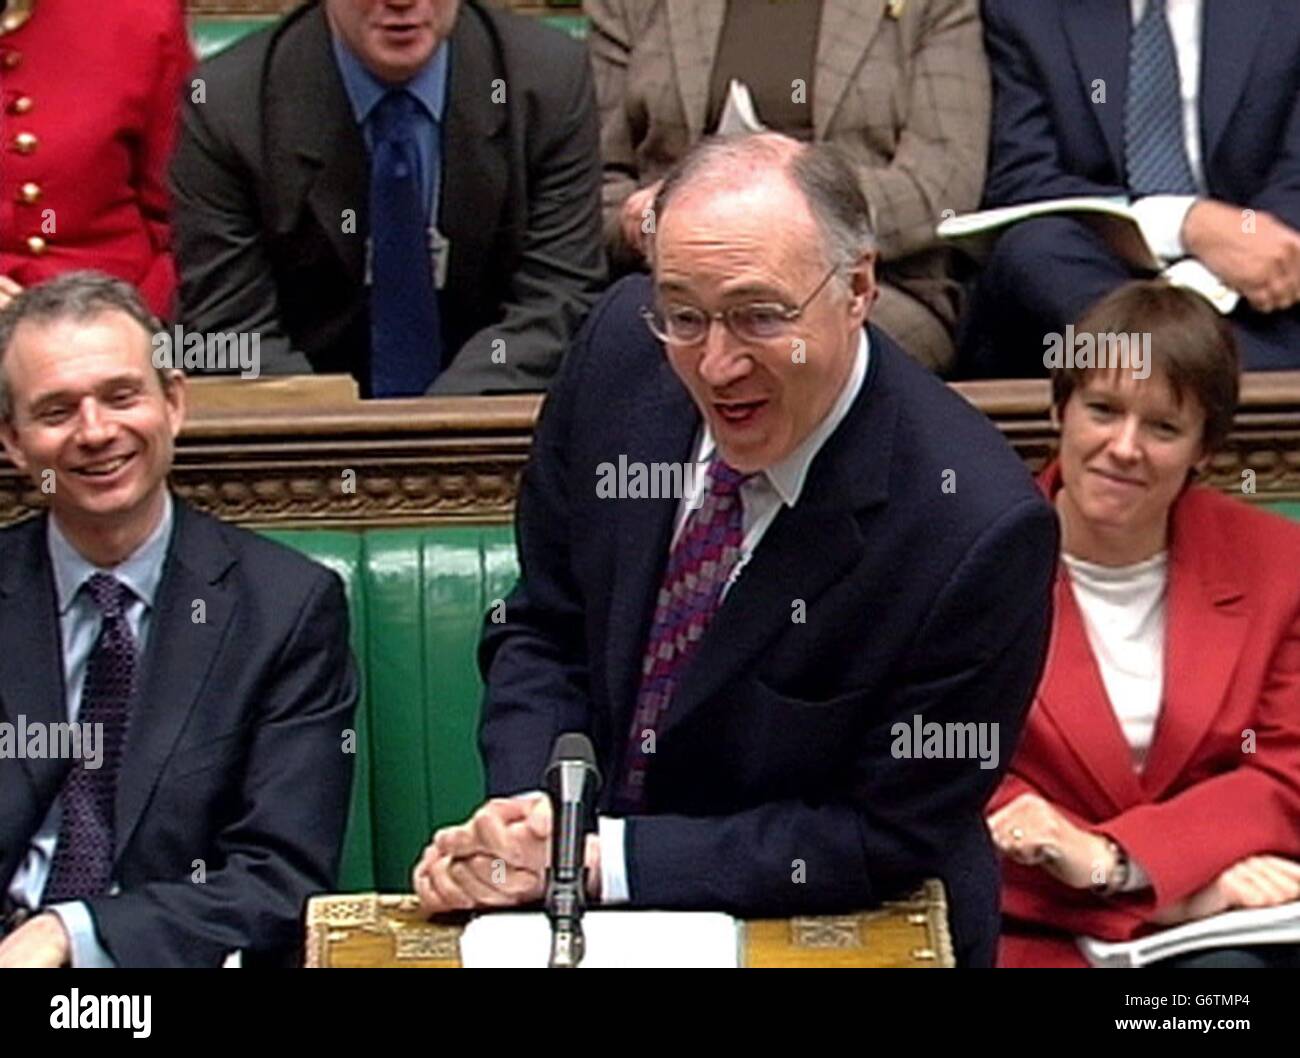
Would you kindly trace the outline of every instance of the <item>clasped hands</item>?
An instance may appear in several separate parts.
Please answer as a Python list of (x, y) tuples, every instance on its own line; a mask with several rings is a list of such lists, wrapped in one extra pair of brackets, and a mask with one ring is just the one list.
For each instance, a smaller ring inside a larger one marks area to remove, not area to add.
[[(1115, 866), (1115, 852), (1105, 837), (1078, 827), (1053, 805), (1037, 794), (1023, 793), (996, 811), (986, 821), (996, 847), (1012, 861), (1028, 866), (1038, 866), (1070, 888), (1088, 888), (1101, 879), (1109, 878)], [(1254, 855), (1231, 864), (1203, 888), (1180, 901), (1161, 908), (1151, 916), (1151, 921), (1164, 926), (1197, 920), (1233, 909), (1271, 907), (1300, 899), (1300, 864), (1275, 855)]]
[[(500, 908), (530, 904), (543, 898), (550, 855), (552, 816), (550, 799), (542, 792), (488, 800), (464, 823), (439, 829), (413, 869), (412, 882), (423, 911), (428, 914), (479, 908)], [(598, 837), (589, 834), (585, 851), (588, 895), (594, 899), (600, 893), (600, 853)]]

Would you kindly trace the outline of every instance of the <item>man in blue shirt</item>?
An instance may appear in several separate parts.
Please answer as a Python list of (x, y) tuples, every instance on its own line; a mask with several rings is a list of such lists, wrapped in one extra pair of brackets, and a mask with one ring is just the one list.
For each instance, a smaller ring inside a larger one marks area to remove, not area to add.
[(587, 57), (581, 45), (535, 21), (458, 0), (321, 0), (209, 61), (196, 74), (203, 91), (189, 101), (172, 176), (183, 323), (195, 330), (258, 333), (264, 373), (345, 372), (353, 374), (366, 397), (544, 389), (605, 278), (599, 211), (600, 163), (594, 97)]
[(97, 273), (75, 272), (23, 292), (0, 313), (0, 440), (11, 459), (49, 496), (49, 512), (0, 531), (0, 656), (22, 660), (0, 666), (0, 966), (219, 965), (230, 952), (243, 952), (245, 963), (289, 961), (299, 948), (299, 922), (308, 895), (333, 887), (346, 815), (352, 758), (341, 750), (358, 695), (342, 586), (336, 576), (284, 547), (200, 514), (170, 494), (166, 482), (185, 409), (185, 378), (151, 355), (158, 325), (130, 286)]

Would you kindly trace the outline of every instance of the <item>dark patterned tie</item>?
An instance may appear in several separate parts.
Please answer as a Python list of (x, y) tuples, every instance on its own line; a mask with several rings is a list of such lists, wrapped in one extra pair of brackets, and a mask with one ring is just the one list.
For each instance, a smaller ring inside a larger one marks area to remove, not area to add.
[(739, 489), (747, 477), (717, 458), (709, 466), (709, 483), (700, 507), (691, 512), (670, 555), (659, 593), (644, 657), (642, 677), (625, 754), (624, 771), (616, 800), (616, 810), (627, 815), (642, 810), (645, 804), (645, 776), (651, 760), (646, 732), (656, 732), (661, 718), (670, 705), (679, 675), (694, 653), (720, 604), (723, 590), (741, 554), (743, 510)]
[(1195, 194), (1198, 190), (1187, 154), (1177, 58), (1167, 18), (1165, 0), (1148, 0), (1147, 7), (1131, 35), (1129, 71), (1125, 116), (1125, 142), (1129, 190), (1136, 196), (1155, 194)]
[(418, 101), (405, 90), (391, 90), (376, 104), (371, 116), (373, 145), (370, 226), (371, 248), (371, 394), (375, 397), (416, 396), (424, 394), (442, 367), (442, 342), (438, 295), (435, 289), (418, 160), (419, 147), (414, 130)]
[(51, 869), (42, 901), (45, 905), (103, 894), (109, 889), (114, 839), (114, 800), (136, 671), (136, 645), (124, 610), (131, 599), (130, 589), (109, 574), (95, 573), (84, 586), (103, 615), (101, 630), (86, 667), (78, 724), (102, 724), (102, 766), (93, 770), (75, 762), (61, 790), (61, 819)]

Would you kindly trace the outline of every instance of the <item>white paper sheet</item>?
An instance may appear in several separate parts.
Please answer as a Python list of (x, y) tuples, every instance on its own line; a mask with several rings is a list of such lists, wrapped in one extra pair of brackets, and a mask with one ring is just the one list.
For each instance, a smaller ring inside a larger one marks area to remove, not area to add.
[[(582, 919), (587, 951), (580, 968), (737, 968), (740, 964), (741, 924), (729, 915), (710, 912), (590, 911)], [(478, 916), (465, 927), (460, 943), (463, 968), (546, 968), (550, 952), (551, 928), (542, 912), (501, 912)]]

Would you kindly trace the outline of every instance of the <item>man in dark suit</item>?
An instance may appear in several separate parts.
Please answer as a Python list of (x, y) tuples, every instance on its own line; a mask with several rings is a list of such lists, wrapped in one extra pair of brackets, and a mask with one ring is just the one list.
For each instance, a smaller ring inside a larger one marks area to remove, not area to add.
[[(540, 894), (550, 817), (535, 796), (555, 734), (576, 729), (592, 736), (604, 777), (599, 836), (588, 845), (591, 890), (606, 902), (770, 915), (865, 908), (932, 875), (946, 884), (959, 960), (990, 965), (997, 931), (997, 869), (979, 815), (1011, 750), (1041, 668), (1057, 535), (1052, 513), (994, 427), (865, 320), (876, 291), (867, 210), (851, 169), (833, 149), (766, 135), (697, 147), (658, 195), (653, 277), (622, 280), (593, 312), (549, 396), (522, 488), (517, 519), (522, 575), (499, 624), (489, 620), (480, 653), (487, 686), (480, 740), (492, 799), (465, 824), (438, 832), (414, 874), (425, 908), (499, 906)], [(917, 720), (951, 734), (961, 725), (969, 751), (912, 752), (910, 732)], [(684, 485), (664, 491), (675, 466)]]
[(352, 757), (343, 750), (358, 694), (343, 591), (338, 577), (285, 548), (199, 513), (168, 493), (166, 479), (185, 409), (185, 377), (149, 361), (156, 323), (131, 287), (105, 276), (81, 271), (28, 289), (0, 314), (0, 435), (8, 456), (49, 495), (49, 512), (0, 531), (0, 654), (9, 659), (0, 670), (0, 966), (214, 966), (237, 950), (246, 964), (293, 961), (301, 947), (301, 918), (307, 896), (334, 886), (348, 801)]
[[(985, 37), (994, 79), (994, 128), (984, 206), (989, 208), (1068, 196), (1119, 196), (1133, 200), (1146, 241), (1165, 262), (1193, 257), (1243, 296), (1232, 317), (1247, 370), (1300, 368), (1300, 8), (1287, 0), (1261, 0), (1244, 8), (1233, 0), (984, 0)], [(1044, 335), (1059, 334), (1102, 296), (1140, 274), (1082, 222), (1052, 216), (1018, 223), (1000, 239), (984, 271), (963, 338), (964, 373), (988, 376), (1044, 374)]]
[(598, 129), (588, 61), (582, 46), (532, 20), (458, 0), (322, 0), (200, 66), (172, 171), (182, 323), (198, 331), (257, 333), (264, 373), (351, 372), (369, 397), (543, 389), (605, 280), (600, 231)]

